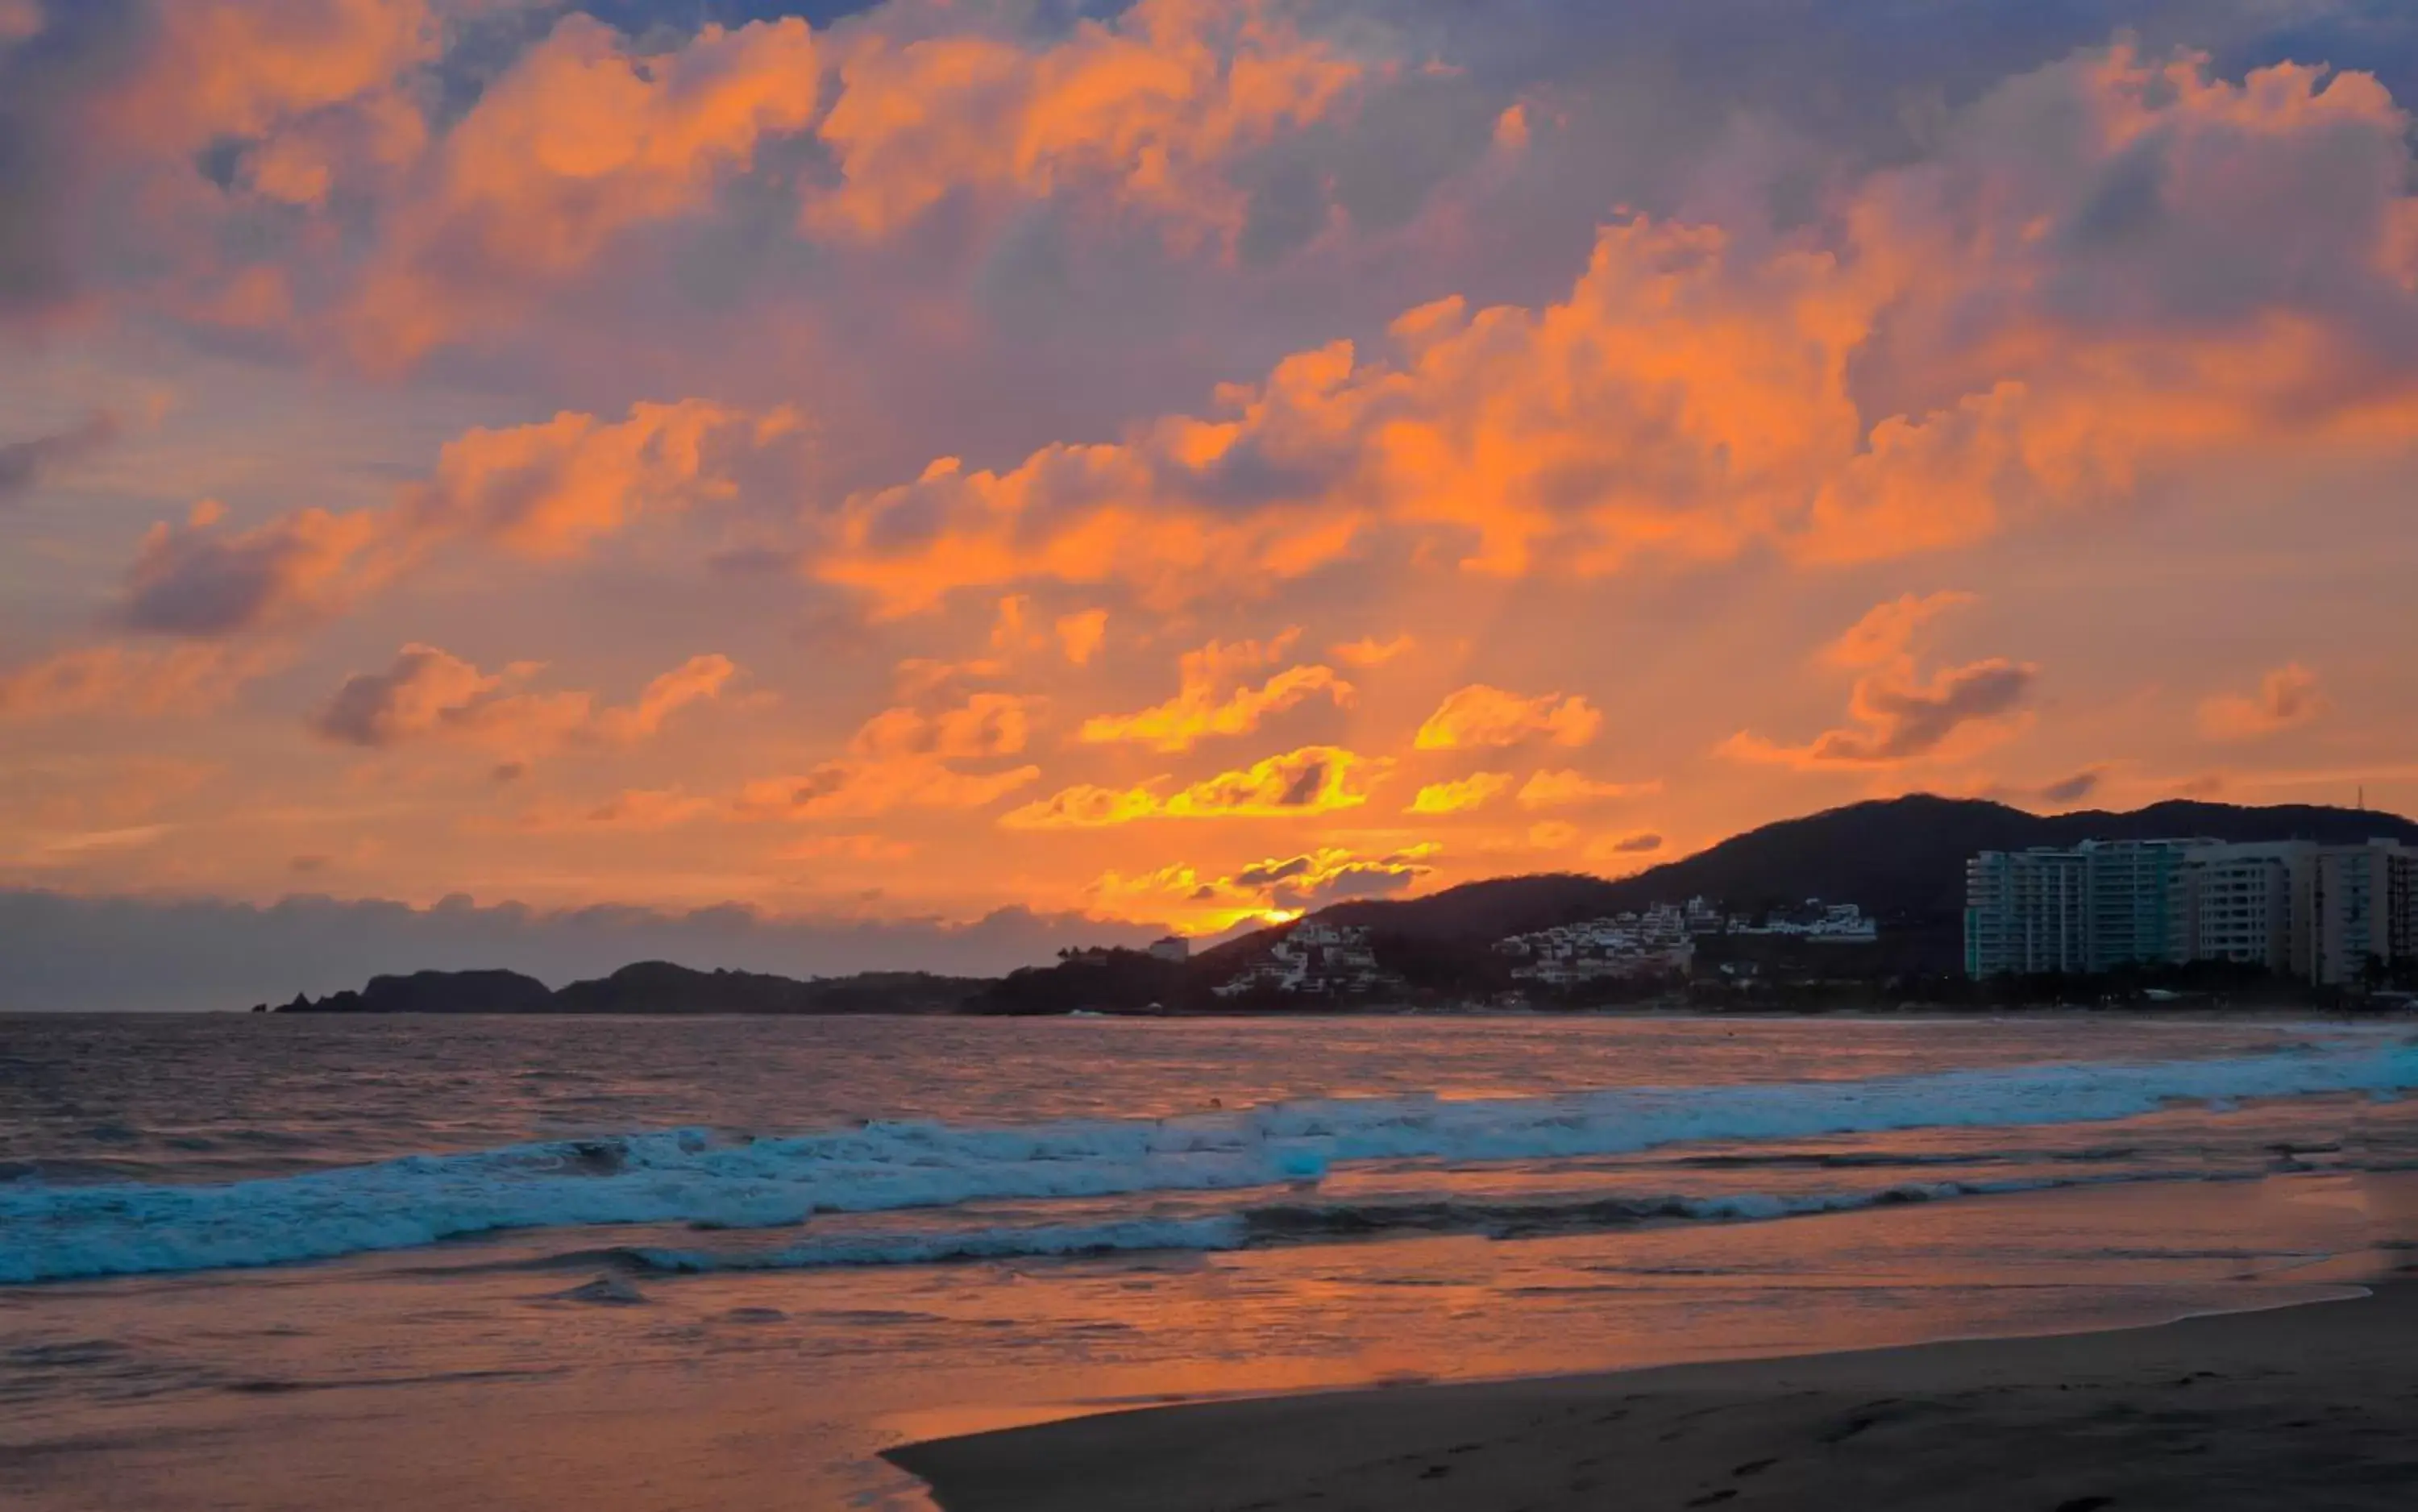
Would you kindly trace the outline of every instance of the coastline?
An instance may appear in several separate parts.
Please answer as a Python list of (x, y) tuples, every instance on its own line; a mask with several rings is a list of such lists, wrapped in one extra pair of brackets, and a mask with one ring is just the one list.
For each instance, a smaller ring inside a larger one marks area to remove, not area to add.
[(1211, 1402), (1087, 1417), (898, 1447), (884, 1457), (927, 1482), (943, 1512), (1206, 1512), (1212, 1508), (1551, 1509), (1752, 1507), (1823, 1512), (1853, 1507), (2029, 1512), (2131, 1512), (2135, 1509), (2402, 1508), (2418, 1496), (2418, 1281), (2402, 1272), (2353, 1300), (2202, 1316), (2148, 1327), (1658, 1367), (1616, 1373)]

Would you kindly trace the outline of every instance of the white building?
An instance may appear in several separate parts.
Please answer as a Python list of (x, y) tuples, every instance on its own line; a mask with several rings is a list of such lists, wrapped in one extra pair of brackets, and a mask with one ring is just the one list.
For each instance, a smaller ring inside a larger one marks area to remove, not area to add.
[(1496, 942), (1496, 952), (1519, 959), (1511, 973), (1514, 978), (1552, 985), (1566, 985), (1591, 981), (1687, 973), (1692, 965), (1695, 948), (1681, 909), (1662, 905), (1641, 915), (1627, 914), (1510, 937)]
[(1380, 970), (1367, 927), (1313, 923), (1301, 923), (1270, 948), (1269, 955), (1212, 990), (1219, 998), (1235, 998), (1259, 988), (1315, 996), (1339, 996), (1369, 992), (1393, 985), (1393, 979)]
[(2218, 843), (2201, 838), (2143, 841), (2087, 841), (2072, 848), (2038, 848), (2017, 852), (1984, 852), (1967, 863), (1965, 933), (1967, 972), (1977, 979), (2004, 973), (2101, 973), (2126, 965), (2174, 963), (2189, 958), (2191, 948), (2185, 865), (2191, 855)]
[(2191, 958), (2262, 966), (2280, 975), (2309, 976), (2311, 968), (2307, 929), (2295, 924), (2308, 918), (2313, 870), (2308, 863), (2317, 848), (2303, 841), (2214, 847), (2195, 853), (2189, 862)]
[(2309, 966), (2312, 981), (2340, 985), (2360, 981), (2371, 959), (2387, 966), (2418, 956), (2418, 851), (2390, 841), (2375, 840), (2364, 847), (2328, 847), (2317, 852), (2309, 871)]
[(2386, 839), (2335, 847), (2303, 841), (2228, 844), (2204, 839), (2084, 843), (2073, 848), (1983, 853), (1967, 863), (1967, 972), (1977, 978), (2005, 973), (2101, 973), (2125, 965), (2218, 960), (2257, 966), (2319, 985), (2342, 985), (2358, 982), (2371, 958), (2388, 964), (2418, 956), (2418, 851)]

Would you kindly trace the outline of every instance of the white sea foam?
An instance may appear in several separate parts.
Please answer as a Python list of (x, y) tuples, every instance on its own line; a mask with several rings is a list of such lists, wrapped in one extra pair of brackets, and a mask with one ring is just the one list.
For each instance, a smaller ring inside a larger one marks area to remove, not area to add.
[(1143, 1219), (1080, 1225), (991, 1226), (932, 1232), (841, 1234), (778, 1248), (737, 1250), (635, 1246), (617, 1252), (622, 1260), (650, 1271), (683, 1274), (738, 1271), (803, 1270), (1164, 1250), (1218, 1251), (1325, 1236), (1422, 1232), (1544, 1233), (1575, 1231), (1651, 1223), (1754, 1221), (1856, 1211), (1874, 1207), (2135, 1180), (2131, 1177), (1909, 1183), (1858, 1191), (1583, 1199), (1563, 1203), (1495, 1203), (1458, 1200), (1401, 1203), (1295, 1203), (1187, 1219)]
[(950, 1206), (987, 1199), (1100, 1198), (1148, 1192), (1232, 1190), (1315, 1181), (1336, 1166), (1412, 1160), (1477, 1162), (1615, 1155), (1690, 1141), (1749, 1142), (1932, 1127), (2037, 1125), (2126, 1119), (2180, 1100), (2209, 1103), (2345, 1092), (2394, 1095), (2418, 1086), (2418, 1045), (2366, 1045), (2185, 1061), (2037, 1065), (1854, 1081), (1612, 1090), (1557, 1097), (1456, 1101), (1430, 1097), (1294, 1102), (1184, 1119), (1067, 1121), (1011, 1128), (908, 1122), (737, 1141), (695, 1129), (516, 1146), (220, 1185), (0, 1186), (0, 1283), (268, 1264), (399, 1248), (497, 1229), (665, 1223), (758, 1228), (803, 1221), (812, 1214)]
[(729, 1253), (709, 1250), (642, 1246), (625, 1251), (626, 1259), (653, 1271), (690, 1274), (739, 1270), (793, 1270), (1077, 1255), (1144, 1250), (1229, 1250), (1242, 1247), (1251, 1238), (1246, 1218), (1238, 1214), (1176, 1220), (1141, 1219), (1088, 1225), (990, 1227), (951, 1232), (844, 1235), (773, 1250)]

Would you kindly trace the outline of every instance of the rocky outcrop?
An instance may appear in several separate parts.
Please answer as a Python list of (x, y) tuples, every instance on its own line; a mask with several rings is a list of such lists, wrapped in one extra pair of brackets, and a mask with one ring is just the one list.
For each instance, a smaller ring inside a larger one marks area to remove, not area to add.
[(361, 1014), (756, 1015), (930, 1014), (955, 1012), (988, 981), (910, 972), (867, 973), (845, 978), (800, 980), (777, 975), (725, 970), (700, 970), (660, 960), (627, 965), (604, 978), (576, 982), (556, 991), (533, 978), (508, 970), (424, 971), (375, 977), (361, 991), (344, 990), (314, 1000), (300, 995), (282, 1007), (257, 1006), (255, 1012)]
[(539, 1013), (550, 1011), (554, 993), (537, 979), (501, 969), (454, 971), (424, 970), (403, 975), (380, 975), (372, 978), (363, 989), (342, 991), (315, 1000), (300, 995), (276, 1013), (433, 1014), (487, 1014)]

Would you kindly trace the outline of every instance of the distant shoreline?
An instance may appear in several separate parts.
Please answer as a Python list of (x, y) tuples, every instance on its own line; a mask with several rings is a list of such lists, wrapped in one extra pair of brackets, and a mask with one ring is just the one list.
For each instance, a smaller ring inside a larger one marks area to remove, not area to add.
[[(312, 1018), (721, 1018), (1043, 1019), (1243, 1022), (1401, 1018), (1763, 1020), (1829, 1018), (1883, 1019), (2050, 1017), (2280, 1019), (2373, 1024), (2404, 1021), (2418, 1023), (2418, 1009), (2264, 1002), (2246, 1004), (2189, 1002), (2103, 1005), (2049, 1002), (1980, 1005), (1947, 1002), (1906, 1002), (1896, 1005), (1730, 1007), (1676, 1004), (1512, 1008), (1485, 1005), (1362, 1007), (1324, 1004), (1300, 1008), (1171, 1010), (1157, 1012), (1080, 1009), (1017, 1015), (920, 1011), (823, 1013), (666, 1008), (602, 1011), (427, 1010), (329, 1012), (271, 1008), (267, 1016)], [(0, 1010), (0, 1016), (68, 1015), (99, 1017), (253, 1016), (257, 1009), (158, 1010)]]

